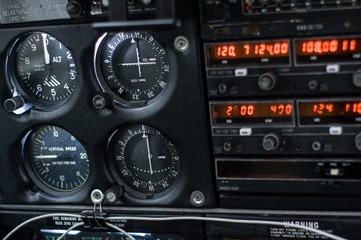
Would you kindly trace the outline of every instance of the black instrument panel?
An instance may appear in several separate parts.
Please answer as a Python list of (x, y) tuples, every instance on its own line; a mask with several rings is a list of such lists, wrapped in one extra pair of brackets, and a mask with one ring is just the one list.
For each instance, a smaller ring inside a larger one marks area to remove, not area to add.
[[(191, 29), (195, 29), (195, 24), (189, 21), (186, 25), (188, 30), (172, 34), (165, 30), (147, 31), (158, 42), (155, 48), (167, 53), (169, 64), (166, 68), (162, 66), (154, 71), (167, 71), (166, 84), (159, 88), (165, 88), (154, 103), (143, 105), (120, 105), (113, 102), (112, 91), (102, 89), (97, 80), (96, 74), (102, 74), (102, 70), (93, 68), (94, 55), (96, 54), (96, 42), (104, 34), (93, 29), (90, 24), (83, 24), (2, 29), (1, 47), (3, 72), (7, 72), (6, 66), (17, 60), (8, 57), (6, 64), (4, 60), (14, 52), (8, 50), (20, 35), (38, 31), (46, 32), (58, 39), (72, 52), (74, 63), (77, 67), (77, 82), (72, 96), (60, 106), (55, 109), (45, 109), (30, 107), (20, 115), (2, 108), (2, 123), (5, 140), (1, 160), (5, 169), (18, 169), (2, 176), (5, 184), (11, 179), (11, 188), (4, 188), (3, 201), (20, 204), (31, 203), (44, 204), (56, 202), (59, 196), (42, 190), (44, 186), (39, 187), (29, 176), (24, 157), (30, 150), (26, 147), (22, 149), (22, 140), (28, 132), (45, 125), (54, 125), (65, 130), (74, 136), (85, 148), (89, 162), (89, 176), (78, 191), (66, 192), (61, 199), (64, 204), (83, 204), (89, 201), (90, 189), (99, 188), (105, 192), (117, 183), (108, 160), (111, 151), (108, 143), (116, 130), (125, 130), (129, 124), (142, 124), (156, 129), (163, 134), (164, 143), (157, 139), (152, 143), (154, 137), (149, 137), (151, 148), (156, 149), (159, 145), (159, 156), (152, 161), (168, 161), (168, 153), (162, 154), (164, 147), (172, 145), (169, 157), (180, 159), (177, 167), (172, 170), (163, 182), (158, 184), (164, 189), (168, 189), (168, 185), (172, 185), (172, 190), (158, 198), (147, 196), (146, 200), (119, 199), (115, 205), (132, 205), (139, 204), (153, 206), (192, 206), (190, 196), (193, 190), (200, 190), (207, 196), (205, 206), (213, 205), (213, 183), (209, 181), (212, 170), (209, 155), (205, 107), (202, 103), (202, 87), (197, 65), (192, 65), (198, 58), (195, 44), (190, 44), (190, 50), (185, 53), (178, 53), (172, 45), (175, 38), (181, 34), (195, 42), (197, 37)], [(3, 103), (15, 96), (18, 92), (9, 89), (10, 83), (4, 74), (1, 84), (1, 99)], [(53, 66), (47, 67), (41, 66), (33, 71), (44, 72), (40, 85), (51, 84), (57, 85), (47, 76), (52, 76)], [(98, 109), (93, 105), (93, 98), (99, 94), (106, 94), (110, 103), (106, 108)], [(54, 155), (53, 165), (56, 166), (56, 160), (62, 159), (58, 164), (72, 164), (62, 160), (69, 158), (65, 153), (56, 159), (54, 154), (46, 153), (39, 158), (43, 163)], [(158, 56), (140, 52), (140, 57), (151, 66)], [(194, 174), (194, 158), (204, 169), (202, 174)], [(197, 140), (195, 144), (182, 145), (190, 137)], [(41, 184), (51, 186), (49, 190), (57, 189), (57, 183)], [(50, 53), (51, 60), (61, 57)], [(42, 149), (47, 147), (46, 143), (39, 141)], [(145, 153), (144, 164), (149, 164)], [(72, 37), (80, 32), (83, 33), (76, 38)], [(138, 73), (138, 67), (134, 66), (134, 72)], [(145, 69), (149, 66), (144, 64), (141, 68)], [(40, 56), (44, 60), (42, 48)], [(193, 125), (201, 126), (194, 130)], [(182, 171), (182, 175), (178, 174), (177, 169)], [(24, 97), (26, 106), (28, 97)], [(64, 150), (58, 146), (58, 152)], [(163, 83), (162, 79), (157, 79), (158, 82)], [(34, 175), (42, 176), (40, 172)], [(146, 83), (148, 79), (142, 78)], [(44, 47), (40, 43), (39, 48)], [(153, 191), (153, 185), (149, 188)], [(27, 141), (23, 140), (26, 146)]]
[[(0, 237), (24, 219), (44, 213), (77, 212), (98, 207), (89, 196), (95, 188), (105, 193), (102, 209), (111, 216), (122, 214), (136, 216), (183, 216), (256, 220), (275, 220), (340, 234), (351, 239), (357, 235), (361, 180), (358, 172), (361, 141), (359, 89), (361, 85), (360, 50), (360, 28), (354, 24), (358, 19), (359, 1), (350, 6), (328, 6), (323, 9), (286, 9), (256, 5), (254, 13), (249, 5), (253, 1), (169, 1), (169, 5), (161, 7), (160, 1), (109, 1), (109, 7), (97, 1), (66, 1), (69, 12), (81, 7), (79, 14), (67, 12), (71, 16), (14, 23), (4, 21), (0, 29), (0, 142)], [(141, 239), (293, 239), (291, 232), (312, 239), (315, 235), (284, 227), (237, 226), (193, 220), (160, 224), (152, 222), (116, 220), (112, 221)], [(16, 236), (41, 236), (45, 239), (56, 239), (61, 231), (82, 220), (77, 217), (54, 217), (31, 225)], [(125, 239), (123, 234), (81, 231), (68, 239)], [(128, 16), (114, 16), (112, 5), (127, 4)], [(344, 25), (332, 25), (334, 13), (339, 14)], [(165, 15), (167, 7), (173, 7), (170, 18)]]

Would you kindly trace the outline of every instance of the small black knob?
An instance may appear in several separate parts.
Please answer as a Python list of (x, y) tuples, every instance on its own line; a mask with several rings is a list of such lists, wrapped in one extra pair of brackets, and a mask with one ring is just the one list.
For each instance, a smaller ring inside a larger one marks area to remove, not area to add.
[(356, 70), (353, 74), (353, 84), (357, 87), (361, 87), (361, 69)]
[(258, 84), (259, 88), (262, 90), (268, 91), (273, 89), (274, 88), (276, 84), (278, 79), (277, 78), (276, 74), (272, 72), (267, 72), (263, 74), (259, 77)]
[(264, 149), (264, 150), (268, 151), (272, 151), (277, 149), (280, 145), (281, 141), (281, 137), (279, 133), (275, 132), (271, 132), (264, 136), (262, 145)]
[(85, 10), (84, 11), (84, 6), (80, 2), (75, 0), (70, 0), (72, 1), (69, 1), (66, 7), (66, 10), (69, 15), (70, 16), (74, 18), (81, 16)]
[(116, 186), (113, 186), (109, 189), (106, 191), (105, 196), (106, 200), (110, 203), (114, 203), (121, 199), (121, 198), (123, 195), (124, 191), (122, 187), (123, 186), (118, 185), (114, 185)]
[(226, 84), (222, 83), (218, 85), (218, 90), (220, 94), (223, 94), (227, 92), (228, 88)]
[(111, 106), (112, 100), (111, 96), (107, 93), (103, 92), (103, 93), (98, 94), (94, 96), (92, 101), (93, 105), (95, 108), (100, 110), (106, 108), (110, 108)]
[(355, 138), (355, 145), (357, 149), (361, 151), (361, 133), (358, 133)]
[(10, 98), (5, 101), (4, 106), (5, 110), (9, 112), (13, 112), (20, 108), (24, 106), (25, 102), (25, 100), (20, 96), (15, 96), (17, 97)]
[(141, 3), (144, 5), (148, 5), (152, 3), (152, 0), (141, 0)]
[(226, 141), (223, 146), (224, 151), (228, 152), (232, 150), (234, 146), (234, 145), (233, 141)]
[(313, 147), (311, 148), (315, 151), (320, 151), (321, 150), (323, 145), (322, 142), (318, 141), (314, 141), (311, 146)]

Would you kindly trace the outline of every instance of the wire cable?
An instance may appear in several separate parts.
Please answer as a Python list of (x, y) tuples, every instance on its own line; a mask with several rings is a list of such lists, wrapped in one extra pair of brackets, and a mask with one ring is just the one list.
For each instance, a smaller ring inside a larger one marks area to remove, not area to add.
[(106, 225), (122, 233), (132, 240), (137, 240), (127, 232), (121, 228), (117, 227), (117, 226), (110, 223), (106, 223)]
[(17, 231), (21, 228), (30, 223), (41, 219), (52, 217), (72, 217), (81, 218), (81, 216), (77, 214), (66, 214), (58, 213), (60, 214), (53, 213), (55, 214), (46, 214), (38, 216), (32, 218), (27, 220), (20, 224), (16, 227), (9, 233), (3, 238), (3, 240), (7, 240)]
[(55, 240), (62, 240), (71, 230), (75, 229), (84, 225), (84, 223), (79, 223), (75, 224), (72, 226), (67, 230), (62, 235)]
[[(172, 217), (139, 217), (119, 216), (114, 217), (108, 217), (104, 220), (127, 220), (150, 221), (200, 221), (204, 221), (219, 222), (241, 224), (269, 225), (288, 227), (291, 227), (304, 230), (318, 234), (329, 238), (335, 240), (346, 240), (346, 239), (320, 230), (305, 226), (289, 223), (274, 221), (252, 220), (231, 219), (227, 218), (203, 217), (192, 216)], [(19, 225), (3, 238), (3, 240), (7, 240), (17, 231), (21, 228), (30, 223), (42, 219), (52, 217), (72, 217), (81, 218), (81, 215), (73, 214), (65, 214), (61, 213), (57, 214), (56, 213), (52, 214), (46, 214), (35, 217), (25, 221)], [(110, 223), (106, 222), (106, 225), (124, 234), (132, 240), (135, 240), (131, 235), (122, 229)], [(77, 223), (68, 229), (64, 234), (60, 236), (57, 240), (61, 240), (65, 236), (72, 230), (76, 228), (84, 225), (84, 223)]]
[(284, 226), (291, 227), (304, 230), (318, 234), (329, 238), (335, 240), (347, 240), (347, 239), (320, 230), (305, 226), (297, 225), (298, 224), (287, 223), (275, 221), (251, 220), (230, 219), (226, 218), (203, 217), (190, 216), (182, 217), (130, 217), (125, 216), (121, 217), (109, 217), (105, 220), (127, 220), (150, 221), (182, 221), (186, 220), (199, 221), (224, 222), (225, 223), (248, 224), (265, 225)]

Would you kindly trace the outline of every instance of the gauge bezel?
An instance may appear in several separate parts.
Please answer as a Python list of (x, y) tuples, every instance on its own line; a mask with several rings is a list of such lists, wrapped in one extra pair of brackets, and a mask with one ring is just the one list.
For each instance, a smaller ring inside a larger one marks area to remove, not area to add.
[[(42, 191), (53, 196), (58, 197), (63, 197), (73, 195), (81, 191), (87, 185), (91, 176), (91, 170), (92, 166), (90, 158), (88, 152), (82, 142), (78, 140), (75, 136), (65, 129), (56, 125), (48, 124), (44, 125), (40, 125), (33, 128), (25, 134), (21, 141), (21, 158), (25, 169), (28, 176), (34, 185)], [(76, 139), (76, 141), (80, 143), (87, 153), (87, 157), (89, 162), (89, 168), (88, 166), (89, 173), (86, 179), (82, 184), (77, 187), (70, 190), (58, 190), (44, 183), (39, 177), (34, 168), (34, 164), (31, 163), (31, 142), (34, 137), (34, 133), (40, 129), (48, 126), (60, 128), (68, 133)]]
[(159, 42), (154, 38), (154, 39), (162, 48), (165, 52), (166, 59), (169, 65), (169, 70), (165, 79), (162, 80), (166, 82), (166, 86), (154, 97), (148, 100), (132, 101), (125, 100), (112, 90), (105, 79), (101, 65), (102, 55), (104, 48), (107, 43), (107, 41), (116, 35), (121, 33), (125, 33), (134, 34), (132, 33), (146, 34), (153, 37), (153, 36), (147, 32), (143, 31), (128, 31), (126, 32), (107, 32), (100, 36), (97, 41), (95, 45), (95, 49), (94, 53), (93, 64), (95, 76), (99, 85), (103, 92), (109, 93), (112, 97), (113, 102), (116, 104), (126, 108), (138, 108), (147, 106), (152, 104), (156, 102), (161, 98), (165, 91), (169, 88), (170, 80), (172, 77), (173, 66), (171, 56), (170, 57), (171, 52), (171, 48)]
[[(181, 175), (181, 158), (177, 150), (175, 145), (160, 131), (153, 127), (145, 124), (129, 124), (117, 129), (110, 137), (108, 141), (107, 152), (108, 163), (110, 167), (111, 172), (114, 178), (118, 184), (124, 187), (124, 194), (125, 200), (129, 200), (132, 202), (151, 202), (165, 197), (171, 193), (177, 185)], [(120, 136), (130, 129), (134, 129), (138, 130), (142, 129), (142, 125), (147, 129), (143, 131), (152, 131), (157, 132), (164, 138), (163, 140), (167, 141), (167, 147), (169, 142), (173, 150), (178, 158), (176, 161), (176, 168), (178, 175), (174, 177), (174, 181), (164, 190), (158, 193), (147, 193), (141, 192), (129, 185), (118, 172), (117, 169), (118, 168), (115, 163), (115, 146), (118, 141)]]
[[(29, 31), (18, 36), (11, 45), (8, 50), (7, 55), (5, 62), (6, 67), (5, 70), (5, 77), (7, 85), (10, 91), (11, 91), (12, 97), (20, 95), (24, 98), (26, 106), (23, 108), (28, 109), (34, 109), (42, 111), (52, 111), (60, 108), (71, 99), (76, 91), (79, 82), (78, 75), (78, 67), (75, 60), (74, 55), (74, 51), (67, 46), (62, 43), (58, 38), (47, 32), (43, 31)], [(74, 90), (64, 99), (59, 101), (51, 102), (44, 101), (33, 96), (27, 92), (19, 81), (20, 76), (17, 74), (16, 60), (19, 50), (23, 43), (27, 38), (34, 34), (47, 34), (55, 39), (68, 49), (72, 56), (72, 63), (74, 66), (76, 73), (74, 86)]]

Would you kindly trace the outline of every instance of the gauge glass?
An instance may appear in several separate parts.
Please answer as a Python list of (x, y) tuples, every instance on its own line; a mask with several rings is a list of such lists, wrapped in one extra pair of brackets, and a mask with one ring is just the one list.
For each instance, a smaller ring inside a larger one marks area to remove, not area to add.
[(113, 172), (120, 185), (125, 184), (129, 188), (131, 193), (135, 196), (145, 196), (138, 193), (145, 194), (148, 198), (156, 194), (163, 193), (170, 189), (175, 183), (180, 171), (180, 159), (174, 145), (161, 133), (157, 130), (151, 127), (143, 125), (134, 125), (120, 131), (116, 132), (112, 139), (113, 144), (110, 159)]
[(56, 38), (46, 33), (40, 32), (35, 32), (25, 36), (18, 41), (14, 59), (15, 63), (14, 68), (13, 80), (19, 91), (30, 103), (46, 106), (55, 106), (68, 100), (75, 90), (77, 82), (77, 72), (71, 51)]
[(114, 94), (116, 99), (121, 103), (125, 105), (132, 106), (143, 105), (157, 98), (167, 86), (168, 82), (168, 75), (170, 68), (167, 52), (155, 38), (149, 34), (144, 32), (123, 32), (115, 34), (110, 34), (102, 39), (101, 50), (98, 50), (98, 55), (101, 74), (97, 76), (104, 80), (105, 88), (110, 90)]
[(68, 192), (73, 191), (81, 187), (88, 179), (90, 169), (88, 156), (86, 151), (82, 144), (73, 136), (68, 132), (61, 128), (54, 126), (43, 126), (31, 132), (26, 142), (25, 155), (27, 159), (25, 160), (29, 169), (30, 175), (37, 184), (45, 190), (50, 189), (59, 192)]

